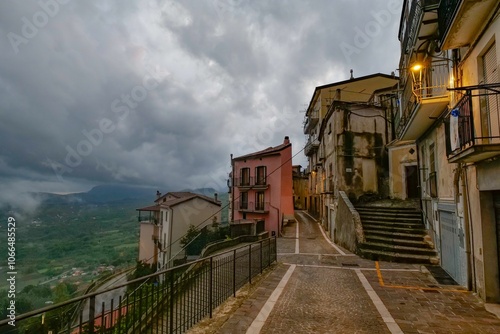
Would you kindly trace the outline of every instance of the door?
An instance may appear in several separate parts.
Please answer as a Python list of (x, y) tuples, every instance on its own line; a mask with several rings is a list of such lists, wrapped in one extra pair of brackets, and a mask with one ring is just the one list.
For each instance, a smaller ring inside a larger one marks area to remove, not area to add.
[[(500, 191), (494, 191), (493, 194), (494, 205), (495, 211), (496, 228), (497, 248), (497, 257), (499, 269), (500, 269)], [(499, 278), (499, 283), (500, 281), (500, 276)]]
[(464, 243), (465, 239), (464, 238), (463, 229), (459, 227), (458, 221), (454, 212), (439, 210), (439, 216), (441, 231), (441, 260), (442, 268), (459, 284), (463, 286), (467, 286), (466, 261)]
[(406, 189), (406, 192), (407, 198), (419, 198), (418, 183), (418, 167), (415, 165), (411, 166), (405, 166)]

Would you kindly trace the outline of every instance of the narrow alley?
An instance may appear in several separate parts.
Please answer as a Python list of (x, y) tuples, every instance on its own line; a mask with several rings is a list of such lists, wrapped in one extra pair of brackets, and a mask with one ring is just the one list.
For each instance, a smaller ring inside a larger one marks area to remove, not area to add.
[(299, 211), (295, 214), (297, 221), (285, 227), (283, 235), (278, 241), (278, 266), (256, 283), (248, 297), (235, 307), (236, 301), (228, 301), (233, 306), (230, 311), (221, 308), (218, 317), (223, 317), (223, 321), (205, 321), (192, 329), (192, 333), (337, 333), (500, 333), (500, 319), (485, 310), (484, 304), (473, 294), (460, 287), (439, 284), (423, 265), (378, 262), (362, 259), (329, 242), (318, 223), (305, 212)]

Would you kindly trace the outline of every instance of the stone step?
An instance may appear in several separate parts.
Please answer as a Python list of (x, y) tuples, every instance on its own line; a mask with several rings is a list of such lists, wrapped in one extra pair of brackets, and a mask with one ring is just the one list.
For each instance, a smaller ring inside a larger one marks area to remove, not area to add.
[(413, 240), (422, 241), (425, 235), (425, 231), (416, 230), (412, 230), (412, 233), (408, 232), (397, 232), (389, 230), (371, 229), (363, 228), (364, 234), (365, 234), (365, 238), (370, 237), (381, 237), (395, 239)]
[(360, 217), (380, 217), (398, 219), (422, 219), (420, 214), (416, 213), (415, 214), (411, 213), (401, 214), (403, 213), (382, 212), (362, 211), (358, 211)]
[(361, 214), (362, 213), (384, 214), (389, 215), (413, 216), (419, 216), (421, 215), (420, 211), (412, 209), (413, 210), (402, 210), (398, 209), (382, 208), (360, 207), (355, 207), (356, 211)]
[(360, 248), (358, 252), (360, 256), (364, 258), (378, 261), (401, 262), (405, 263), (428, 264), (438, 264), (439, 260), (437, 256), (432, 256), (412, 254), (402, 254), (394, 252), (390, 252)]
[(385, 243), (370, 242), (366, 242), (362, 244), (361, 243), (360, 248), (365, 249), (381, 251), (390, 252), (394, 252), (400, 254), (417, 255), (436, 256), (436, 252), (432, 249), (425, 247), (415, 247), (403, 246)]
[(389, 206), (383, 206), (365, 205), (356, 205), (355, 208), (358, 209), (358, 208), (362, 209), (379, 210), (395, 211), (408, 212), (415, 212), (419, 211), (416, 208), (412, 207)]
[(411, 228), (396, 226), (389, 225), (375, 224), (366, 224), (362, 222), (363, 230), (366, 232), (365, 230), (374, 231), (372, 230), (379, 231), (395, 232), (402, 233), (418, 234), (422, 234), (424, 235), (426, 233), (424, 227), (418, 228)]
[(371, 225), (379, 225), (377, 224), (384, 225), (397, 226), (401, 225), (415, 227), (424, 228), (424, 224), (420, 221), (402, 220), (398, 221), (394, 221), (367, 219), (361, 219), (361, 222), (364, 226), (364, 224)]
[(421, 239), (412, 240), (399, 238), (395, 238), (373, 235), (365, 235), (366, 242), (381, 243), (403, 246), (412, 247), (426, 248), (431, 249), (429, 245), (429, 244), (424, 241), (422, 241), (422, 236), (417, 236)]
[(360, 215), (361, 220), (366, 219), (384, 220), (391, 221), (406, 221), (404, 220), (413, 221), (422, 221), (422, 219), (420, 216), (408, 217), (399, 216), (381, 215), (361, 214)]

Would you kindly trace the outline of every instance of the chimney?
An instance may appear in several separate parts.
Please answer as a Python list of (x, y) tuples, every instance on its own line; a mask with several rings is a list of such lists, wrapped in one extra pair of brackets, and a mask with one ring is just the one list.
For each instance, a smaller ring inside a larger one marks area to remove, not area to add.
[(159, 199), (161, 197), (161, 193), (157, 190), (156, 195), (156, 199)]
[(289, 144), (290, 143), (289, 136), (285, 136), (284, 140), (284, 144)]
[(214, 193), (214, 198), (217, 203), (218, 200), (218, 194), (216, 193)]

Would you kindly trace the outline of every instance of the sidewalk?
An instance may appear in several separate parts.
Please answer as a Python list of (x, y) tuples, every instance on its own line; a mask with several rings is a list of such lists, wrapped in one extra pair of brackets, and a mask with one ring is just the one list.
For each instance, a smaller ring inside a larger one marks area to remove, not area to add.
[(258, 281), (245, 288), (218, 309), (213, 319), (205, 319), (189, 333), (401, 333), (500, 333), (500, 319), (485, 310), (484, 304), (473, 294), (460, 287), (439, 284), (425, 266), (372, 261), (363, 259), (325, 241), (317, 222), (302, 213), (297, 215), (298, 222), (286, 227), (282, 238), (278, 238), (278, 264), (263, 274)]

